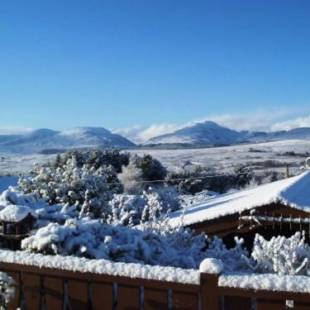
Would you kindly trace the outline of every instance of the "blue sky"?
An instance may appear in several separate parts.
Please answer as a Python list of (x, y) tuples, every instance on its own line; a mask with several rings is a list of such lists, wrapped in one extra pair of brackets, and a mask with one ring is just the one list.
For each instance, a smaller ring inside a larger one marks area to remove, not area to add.
[(200, 1), (166, 0), (124, 0), (120, 1), (88, 0), (3, 0), (0, 4), (0, 128), (47, 127), (59, 129), (90, 125), (111, 128), (126, 128), (134, 126), (174, 126), (201, 119), (229, 120), (233, 118), (240, 125), (240, 116), (245, 121), (244, 125), (258, 127), (268, 119), (269, 125), (293, 119), (307, 119), (310, 114), (309, 74), (310, 70), (310, 2), (305, 0)]

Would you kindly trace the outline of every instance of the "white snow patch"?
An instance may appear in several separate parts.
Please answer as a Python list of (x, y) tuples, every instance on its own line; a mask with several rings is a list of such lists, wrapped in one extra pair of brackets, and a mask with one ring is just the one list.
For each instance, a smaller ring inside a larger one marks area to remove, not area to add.
[(199, 270), (201, 273), (216, 274), (220, 274), (224, 268), (224, 266), (221, 260), (213, 258), (207, 258), (203, 260), (200, 265)]

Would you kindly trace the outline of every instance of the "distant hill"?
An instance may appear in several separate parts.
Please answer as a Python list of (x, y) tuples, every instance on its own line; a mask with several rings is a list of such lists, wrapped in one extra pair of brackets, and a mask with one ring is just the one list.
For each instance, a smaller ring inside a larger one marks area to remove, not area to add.
[(111, 133), (111, 132), (104, 128), (98, 127), (80, 127), (64, 131), (57, 131), (49, 129), (40, 129), (32, 131), (31, 132), (18, 135), (0, 135), (0, 152), (13, 153), (19, 153), (28, 154), (41, 152), (47, 149), (59, 149), (82, 148), (91, 147), (114, 148), (126, 148), (133, 147), (134, 143), (120, 135)]
[(178, 130), (170, 134), (160, 135), (162, 136), (155, 137), (147, 141), (147, 144), (165, 144), (170, 143), (177, 144), (208, 145), (220, 145), (233, 144), (239, 142), (242, 136), (241, 133), (219, 125), (214, 122), (208, 121), (202, 123), (198, 123), (192, 126), (186, 127)]
[(295, 139), (310, 140), (310, 128), (298, 128), (287, 131), (264, 132), (238, 131), (221, 126), (214, 122), (206, 121), (207, 122), (198, 123), (194, 125), (183, 128), (171, 133), (151, 138), (145, 143), (146, 145), (171, 144), (181, 145), (183, 144), (195, 146), (199, 146), (203, 145), (207, 146), (222, 145), (229, 145), (238, 143), (253, 142), (263, 142)]

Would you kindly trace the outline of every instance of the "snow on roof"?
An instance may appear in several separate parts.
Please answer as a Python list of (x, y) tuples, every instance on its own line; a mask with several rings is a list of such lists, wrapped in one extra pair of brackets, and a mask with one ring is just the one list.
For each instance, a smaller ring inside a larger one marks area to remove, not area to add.
[(21, 205), (6, 205), (0, 212), (0, 221), (7, 222), (20, 222), (30, 214), (31, 215), (34, 217), (36, 217), (35, 213), (29, 207)]
[(104, 259), (90, 259), (71, 256), (50, 255), (36, 254), (24, 251), (13, 251), (0, 249), (0, 262), (20, 264), (31, 266), (51, 268), (77, 272), (103, 274), (114, 276), (126, 276), (132, 278), (138, 278), (187, 284), (200, 284), (200, 273), (198, 270), (190, 269), (184, 269), (173, 267), (169, 267), (145, 265), (134, 263), (128, 263), (114, 262)]
[(259, 186), (255, 188), (240, 191), (221, 195), (208, 199), (204, 203), (200, 203), (184, 210), (181, 210), (171, 213), (169, 222), (172, 226), (185, 225), (189, 225), (214, 219), (224, 216), (242, 212), (243, 211), (266, 205), (280, 201), (281, 203), (303, 211), (310, 212), (310, 194), (309, 190), (310, 186), (310, 171), (306, 171), (300, 175), (282, 180)]

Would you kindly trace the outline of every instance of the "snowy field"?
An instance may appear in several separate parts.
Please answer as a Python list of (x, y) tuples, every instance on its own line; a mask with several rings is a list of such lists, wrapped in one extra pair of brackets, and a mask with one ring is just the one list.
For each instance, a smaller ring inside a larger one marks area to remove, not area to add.
[[(252, 168), (257, 171), (270, 170), (285, 171), (286, 164), (290, 165), (292, 174), (298, 173), (300, 167), (304, 162), (306, 157), (310, 155), (310, 141), (302, 140), (289, 140), (283, 141), (253, 144), (245, 144), (232, 146), (196, 149), (178, 149), (174, 150), (142, 149), (129, 151), (139, 155), (148, 153), (159, 160), (170, 170), (177, 170), (185, 166), (192, 165), (199, 165), (210, 168), (211, 171), (218, 173), (223, 173), (232, 171), (237, 165), (245, 165)], [(35, 163), (43, 163), (48, 161), (55, 157), (55, 155), (43, 155), (39, 154), (27, 155), (14, 155), (0, 154), (0, 175), (18, 175), (22, 173), (27, 173)]]
[(162, 162), (170, 170), (176, 170), (187, 165), (200, 165), (220, 173), (232, 171), (237, 165), (246, 165), (256, 170), (266, 170), (270, 169), (274, 170), (283, 171), (287, 163), (291, 167), (292, 174), (298, 173), (300, 166), (304, 164), (306, 157), (310, 155), (310, 141), (300, 140), (289, 140), (283, 141), (253, 144), (245, 144), (232, 146), (197, 149), (156, 150), (135, 150), (134, 153), (138, 154), (148, 153)]
[(39, 154), (27, 155), (12, 154), (14, 155), (4, 153), (0, 153), (0, 176), (10, 175), (17, 176), (20, 174), (29, 172), (34, 165), (34, 164), (38, 163), (38, 164), (46, 162), (50, 160), (56, 156), (54, 155), (43, 155)]

